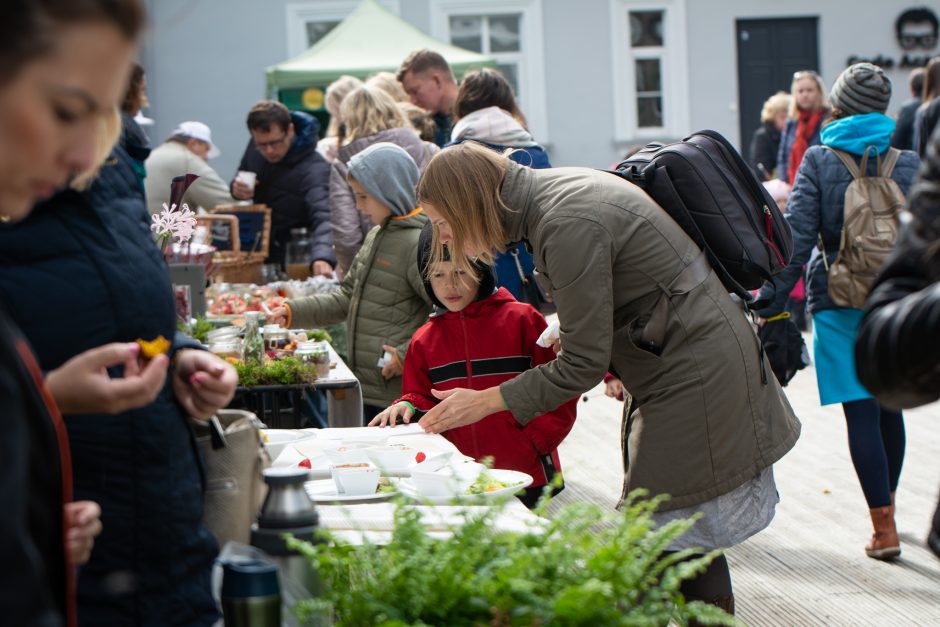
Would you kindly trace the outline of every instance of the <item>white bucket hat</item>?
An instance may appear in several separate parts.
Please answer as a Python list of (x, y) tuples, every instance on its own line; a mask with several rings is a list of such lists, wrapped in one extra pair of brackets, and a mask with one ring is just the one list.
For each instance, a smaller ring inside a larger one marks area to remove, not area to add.
[(181, 123), (175, 128), (171, 134), (173, 136), (180, 136), (193, 138), (208, 143), (210, 148), (208, 153), (207, 158), (211, 159), (219, 156), (221, 152), (211, 139), (211, 130), (206, 124), (196, 121), (186, 121)]

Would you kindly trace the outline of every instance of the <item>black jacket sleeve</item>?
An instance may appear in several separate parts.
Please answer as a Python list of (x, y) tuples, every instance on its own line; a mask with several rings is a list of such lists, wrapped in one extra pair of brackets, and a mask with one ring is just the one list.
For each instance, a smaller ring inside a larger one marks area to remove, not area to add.
[(313, 163), (309, 174), (312, 178), (311, 183), (307, 188), (304, 201), (310, 227), (313, 252), (313, 259), (328, 261), (332, 266), (336, 267), (336, 258), (333, 248), (330, 206), (329, 197), (330, 165), (321, 158)]
[(767, 131), (764, 127), (760, 127), (753, 135), (750, 147), (750, 163), (759, 180), (769, 180), (777, 164), (777, 149)]
[(236, 173), (233, 174), (229, 184), (229, 191), (234, 197), (233, 186), (238, 171), (244, 170), (249, 171), (254, 171), (256, 170), (249, 165), (249, 157), (251, 152), (255, 150), (252, 140), (249, 140), (238, 167)]
[(878, 276), (868, 298), (856, 345), (856, 363), (859, 380), (888, 408), (910, 408), (940, 399), (940, 275), (940, 157), (937, 150), (940, 146), (940, 136), (933, 139), (929, 159), (910, 197), (910, 213), (902, 213), (902, 227), (893, 252)]
[(940, 283), (924, 262), (931, 246), (939, 243), (940, 239), (926, 240), (924, 230), (914, 218), (904, 226), (893, 254), (883, 269), (870, 294), (856, 344), (856, 363), (859, 379), (885, 406), (896, 409), (914, 407), (940, 399)]

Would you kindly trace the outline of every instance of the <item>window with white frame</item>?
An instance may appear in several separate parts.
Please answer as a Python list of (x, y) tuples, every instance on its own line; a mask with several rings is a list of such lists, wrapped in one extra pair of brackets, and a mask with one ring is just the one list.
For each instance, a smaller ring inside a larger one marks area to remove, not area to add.
[[(325, 36), (361, 3), (357, 0), (319, 0), (315, 2), (291, 3), (286, 6), (287, 30), (287, 57), (294, 57), (315, 44)], [(396, 15), (400, 14), (400, 0), (378, 0), (382, 5)]]
[(631, 141), (638, 139), (674, 137), (686, 133), (689, 116), (687, 95), (688, 89), (682, 64), (685, 48), (684, 0), (663, 0), (654, 3), (631, 0), (611, 0), (614, 65), (615, 107), (615, 133), (617, 141)]
[(535, 139), (543, 144), (548, 142), (542, 38), (541, 4), (539, 0), (435, 0), (432, 4), (432, 35), (459, 47), (490, 56), (496, 60), (497, 67), (512, 86), (519, 105), (526, 117)]

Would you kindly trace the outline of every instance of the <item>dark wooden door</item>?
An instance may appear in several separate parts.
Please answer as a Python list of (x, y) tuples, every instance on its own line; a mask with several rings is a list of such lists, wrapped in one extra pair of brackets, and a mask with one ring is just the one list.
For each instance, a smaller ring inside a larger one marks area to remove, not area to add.
[(814, 17), (802, 18), (760, 19), (737, 19), (737, 43), (740, 145), (742, 154), (748, 159), (751, 137), (760, 124), (760, 114), (763, 103), (771, 95), (778, 91), (789, 91), (794, 72), (802, 70), (818, 70), (818, 19)]

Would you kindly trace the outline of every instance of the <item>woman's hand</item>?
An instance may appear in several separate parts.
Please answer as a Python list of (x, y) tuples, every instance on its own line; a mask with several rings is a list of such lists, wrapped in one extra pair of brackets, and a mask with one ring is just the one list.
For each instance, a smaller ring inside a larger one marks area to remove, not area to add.
[(277, 324), (283, 327), (287, 328), (288, 311), (287, 307), (282, 305), (274, 308), (266, 317), (267, 323), (270, 324)]
[(79, 501), (64, 504), (64, 515), (66, 531), (66, 550), (71, 559), (71, 565), (80, 565), (86, 563), (90, 557), (95, 537), (101, 533), (102, 525), (100, 520), (101, 510), (98, 504), (92, 501)]
[(202, 420), (208, 419), (219, 409), (227, 406), (233, 396), (238, 380), (237, 374), (231, 365), (215, 355), (202, 350), (190, 349), (182, 349), (175, 355), (175, 366), (172, 383), (176, 399), (187, 413), (193, 417)]
[(379, 413), (368, 425), (382, 427), (388, 426), (393, 427), (400, 418), (404, 424), (409, 424), (410, 420), (414, 413), (409, 403), (403, 402), (398, 402)]
[[(46, 384), (62, 414), (102, 413), (113, 414), (147, 405), (153, 402), (163, 387), (166, 377), (169, 360), (166, 355), (159, 355), (152, 359), (141, 369), (138, 363), (140, 348), (137, 343), (112, 343), (83, 352), (47, 374)], [(111, 378), (106, 369), (119, 365), (124, 365), (124, 373), (122, 378)]]
[(383, 349), (392, 356), (382, 368), (381, 372), (384, 379), (389, 380), (395, 377), (403, 375), (403, 365), (400, 357), (395, 347), (388, 345), (383, 345)]
[(461, 388), (444, 391), (432, 390), (432, 395), (442, 401), (424, 415), (418, 422), (427, 433), (440, 433), (447, 430), (474, 423), (489, 415), (506, 409), (498, 386), (479, 391)]

